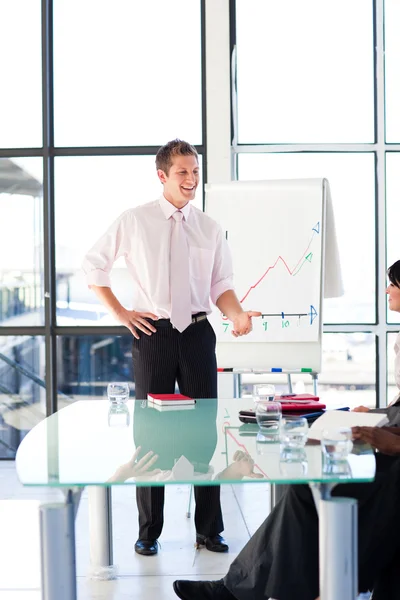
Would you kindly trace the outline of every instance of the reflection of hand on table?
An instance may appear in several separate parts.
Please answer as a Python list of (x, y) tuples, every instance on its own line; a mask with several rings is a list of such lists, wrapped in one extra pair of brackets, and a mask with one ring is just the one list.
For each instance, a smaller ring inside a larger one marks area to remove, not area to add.
[(138, 456), (142, 447), (138, 447), (130, 460), (126, 463), (119, 466), (113, 475), (111, 476), (107, 482), (123, 482), (130, 478), (146, 475), (154, 475), (160, 472), (160, 469), (149, 470), (158, 459), (158, 455), (154, 455), (152, 451), (149, 452), (136, 463), (137, 456)]
[(218, 474), (217, 479), (241, 479), (244, 477), (259, 479), (263, 479), (265, 477), (260, 473), (254, 473), (254, 461), (251, 456), (247, 453), (237, 449), (233, 457), (234, 462), (225, 469), (220, 473)]

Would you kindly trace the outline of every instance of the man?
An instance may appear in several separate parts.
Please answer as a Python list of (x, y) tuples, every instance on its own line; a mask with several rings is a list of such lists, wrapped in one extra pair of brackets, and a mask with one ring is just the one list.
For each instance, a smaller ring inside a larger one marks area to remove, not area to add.
[[(268, 517), (237, 556), (224, 579), (216, 581), (175, 581), (173, 585), (175, 593), (182, 600), (312, 600), (319, 599), (318, 516), (310, 489), (305, 485), (291, 485)], [(398, 510), (400, 495), (400, 428), (388, 428), (354, 427), (353, 432), (355, 438), (370, 444), (379, 451), (376, 455), (376, 474), (374, 482), (363, 484), (345, 484), (337, 486), (333, 491), (333, 495), (358, 499), (358, 554), (359, 592), (365, 592), (374, 589), (374, 600), (392, 600), (399, 598), (397, 579), (400, 544)], [(389, 576), (394, 584), (393, 589), (388, 589), (387, 582)]]
[[(124, 212), (86, 255), (83, 266), (89, 284), (99, 299), (116, 319), (131, 331), (134, 339), (132, 352), (137, 399), (146, 399), (149, 393), (174, 393), (176, 381), (181, 393), (196, 398), (217, 398), (217, 370), (215, 352), (216, 336), (206, 317), (211, 311), (209, 299), (233, 322), (232, 334), (236, 337), (248, 334), (252, 328), (252, 317), (261, 316), (261, 312), (243, 311), (233, 288), (231, 256), (221, 228), (208, 216), (191, 205), (199, 182), (199, 168), (197, 150), (182, 140), (174, 140), (159, 149), (156, 158), (157, 175), (164, 188), (160, 199)], [(224, 552), (229, 549), (220, 534), (224, 530), (220, 502), (220, 488), (216, 486), (195, 487), (196, 510), (195, 514), (196, 542), (206, 546), (210, 551)], [(139, 515), (139, 538), (135, 545), (136, 553), (153, 556), (158, 550), (157, 541), (163, 527), (164, 487), (143, 487), (136, 490)], [(133, 311), (122, 306), (111, 290), (109, 274), (115, 260), (123, 255), (134, 284)]]

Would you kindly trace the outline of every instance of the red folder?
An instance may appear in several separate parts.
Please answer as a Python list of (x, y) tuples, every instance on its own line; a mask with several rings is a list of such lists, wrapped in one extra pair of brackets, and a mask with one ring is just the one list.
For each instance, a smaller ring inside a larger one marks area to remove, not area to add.
[(289, 395), (277, 396), (275, 397), (275, 401), (280, 402), (282, 409), (282, 413), (287, 412), (307, 412), (320, 411), (325, 409), (327, 407), (319, 401), (319, 397), (309, 394), (287, 394)]

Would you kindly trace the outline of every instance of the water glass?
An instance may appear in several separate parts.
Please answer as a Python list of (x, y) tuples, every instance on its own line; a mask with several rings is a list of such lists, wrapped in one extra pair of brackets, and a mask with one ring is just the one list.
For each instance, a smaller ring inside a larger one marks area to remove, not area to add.
[(309, 428), (307, 419), (303, 417), (284, 417), (281, 422), (280, 434), (281, 450), (285, 460), (296, 460), (297, 455), (300, 461), (304, 455), (304, 448), (307, 441), (308, 429)]
[(281, 405), (279, 402), (265, 401), (259, 400), (256, 405), (256, 418), (260, 431), (266, 442), (279, 442), (280, 426), (282, 415)]
[(262, 401), (266, 402), (269, 401), (274, 401), (275, 397), (275, 386), (270, 384), (258, 384), (253, 386), (253, 399), (255, 403)]
[(108, 384), (107, 389), (108, 400), (114, 404), (122, 404), (126, 403), (129, 397), (129, 384), (126, 382), (114, 382)]
[(351, 451), (353, 446), (351, 428), (344, 427), (340, 428), (324, 429), (322, 433), (321, 446), (326, 462), (342, 462), (347, 461), (347, 458)]
[(299, 460), (294, 461), (290, 459), (288, 460), (285, 453), (281, 453), (281, 457), (279, 465), (280, 474), (291, 481), (304, 477), (308, 471), (308, 464), (305, 452), (303, 450), (303, 456), (298, 455)]
[(108, 416), (108, 427), (128, 427), (130, 423), (130, 414), (127, 406), (124, 402), (119, 404), (111, 404), (109, 409)]

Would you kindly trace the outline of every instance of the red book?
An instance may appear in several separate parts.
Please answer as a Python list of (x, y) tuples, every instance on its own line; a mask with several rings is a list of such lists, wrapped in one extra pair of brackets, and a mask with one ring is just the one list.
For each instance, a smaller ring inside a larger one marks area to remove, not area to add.
[(148, 400), (156, 405), (165, 406), (171, 406), (175, 405), (179, 406), (195, 404), (195, 400), (189, 397), (179, 394), (148, 394)]

